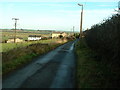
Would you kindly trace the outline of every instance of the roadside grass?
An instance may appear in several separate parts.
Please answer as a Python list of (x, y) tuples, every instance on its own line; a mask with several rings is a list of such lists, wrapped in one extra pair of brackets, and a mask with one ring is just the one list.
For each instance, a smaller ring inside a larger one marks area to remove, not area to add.
[(114, 82), (112, 78), (114, 77), (114, 72), (112, 71), (111, 70), (108, 66), (109, 65), (107, 65), (98, 58), (98, 55), (89, 48), (87, 46), (84, 40), (79, 41), (76, 45), (76, 49), (75, 47), (76, 50), (77, 58), (77, 65), (76, 69), (77, 67), (76, 76), (76, 87), (79, 88), (109, 88), (114, 86), (112, 85)]
[(33, 60), (33, 58), (34, 58), (41, 55), (46, 53), (65, 43), (67, 42), (57, 43), (53, 42), (55, 43), (46, 43), (47, 42), (51, 42), (49, 41), (43, 41), (44, 43), (34, 43), (27, 46), (18, 48), (12, 49), (6, 52), (2, 52), (2, 73), (3, 77), (9, 73), (12, 72), (17, 69), (27, 64)]
[(2, 75), (2, 55), (0, 53), (0, 78)]
[(33, 53), (29, 54), (23, 56), (11, 61), (6, 62), (2, 64), (2, 73), (3, 75), (18, 68), (22, 66), (24, 64), (28, 63), (31, 59), (32, 58), (37, 55)]

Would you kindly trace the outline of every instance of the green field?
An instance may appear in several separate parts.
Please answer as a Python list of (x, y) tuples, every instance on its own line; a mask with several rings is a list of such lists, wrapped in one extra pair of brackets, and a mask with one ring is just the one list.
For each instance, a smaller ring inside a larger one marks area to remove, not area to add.
[(61, 39), (48, 39), (50, 40), (46, 40), (34, 41), (29, 42), (15, 43), (0, 43), (0, 46), (2, 46), (2, 49), (0, 49), (0, 52), (6, 52), (12, 49), (17, 48), (28, 46), (28, 45), (38, 43), (49, 43), (47, 44), (51, 43), (55, 43)]
[[(43, 37), (50, 37), (51, 36), (51, 32), (49, 31), (50, 32), (46, 31), (39, 31), (31, 30), (33, 31), (27, 30), (24, 31), (18, 30), (16, 32), (16, 37), (23, 38), (23, 40), (27, 40), (29, 35), (41, 35)], [(2, 41), (7, 40), (10, 38), (13, 38), (14, 36), (14, 30), (7, 30), (3, 29), (5, 30), (0, 30), (0, 32), (2, 35)]]
[[(34, 41), (26, 42), (16, 43), (0, 43), (0, 45), (2, 48), (1, 50), (0, 48), (0, 52), (6, 52), (12, 49), (22, 47), (28, 46), (28, 45), (36, 43), (54, 43), (60, 40), (54, 39), (48, 39), (50, 40), (46, 40)], [(23, 38), (23, 40), (27, 40), (29, 35), (41, 35), (43, 37), (51, 37), (51, 35), (52, 31), (46, 30), (38, 30), (40, 31), (36, 30), (17, 30), (16, 35), (16, 37)], [(0, 33), (2, 36), (2, 40), (1, 38), (2, 42), (4, 42), (6, 40), (10, 39), (8, 38), (13, 38), (14, 36), (14, 30), (9, 30), (5, 29), (1, 30), (0, 28)]]

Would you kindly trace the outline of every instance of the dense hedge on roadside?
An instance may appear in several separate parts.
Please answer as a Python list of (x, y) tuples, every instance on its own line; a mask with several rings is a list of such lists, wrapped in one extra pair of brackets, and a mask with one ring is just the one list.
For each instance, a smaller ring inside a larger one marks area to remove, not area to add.
[(111, 63), (119, 64), (120, 66), (120, 59), (119, 61), (120, 55), (120, 15), (116, 14), (117, 15), (114, 15), (110, 18), (106, 20), (104, 20), (104, 22), (97, 24), (91, 27), (91, 29), (84, 32), (85, 34), (86, 41), (89, 47), (96, 51), (98, 53), (104, 58), (106, 58), (106, 60), (110, 62), (111, 61), (113, 62)]
[[(116, 14), (117, 15), (114, 15), (110, 18), (106, 19), (108, 20), (105, 20), (101, 23), (95, 25), (91, 27), (91, 29), (84, 32), (85, 39), (88, 46), (89, 47), (94, 51), (96, 52), (97, 56), (95, 57), (98, 62), (98, 64), (103, 65), (105, 66), (102, 66), (107, 68), (102, 69), (101, 67), (101, 72), (103, 72), (105, 72), (101, 75), (102, 76), (106, 79), (105, 85), (106, 83), (106, 87), (120, 87), (119, 84), (120, 86), (120, 15)], [(108, 71), (106, 72), (103, 71)]]

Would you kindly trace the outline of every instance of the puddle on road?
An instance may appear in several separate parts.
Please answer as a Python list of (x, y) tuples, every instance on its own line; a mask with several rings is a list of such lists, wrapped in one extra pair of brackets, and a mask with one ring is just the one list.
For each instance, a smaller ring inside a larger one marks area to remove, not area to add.
[(74, 48), (74, 43), (69, 47), (63, 48), (59, 51), (57, 51), (62, 53), (65, 52), (69, 52), (73, 50)]

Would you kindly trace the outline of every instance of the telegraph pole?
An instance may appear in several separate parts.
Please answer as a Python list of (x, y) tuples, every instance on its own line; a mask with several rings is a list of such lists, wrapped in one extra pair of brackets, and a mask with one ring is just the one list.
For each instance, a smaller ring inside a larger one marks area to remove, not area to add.
[(12, 20), (15, 20), (15, 27), (14, 38), (14, 43), (16, 43), (16, 32), (17, 20), (20, 20), (17, 18), (12, 18)]
[(80, 6), (82, 6), (81, 15), (80, 28), (80, 38), (82, 38), (82, 29), (83, 17), (83, 5), (81, 4), (77, 4)]
[(75, 27), (73, 25), (73, 35), (74, 33), (74, 29)]

